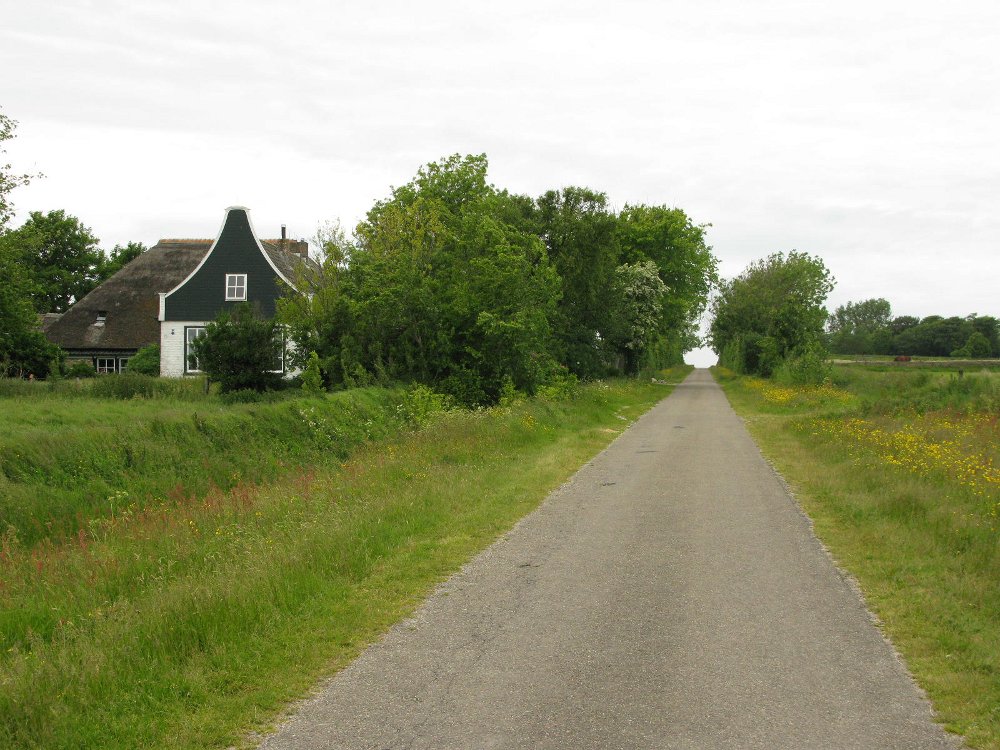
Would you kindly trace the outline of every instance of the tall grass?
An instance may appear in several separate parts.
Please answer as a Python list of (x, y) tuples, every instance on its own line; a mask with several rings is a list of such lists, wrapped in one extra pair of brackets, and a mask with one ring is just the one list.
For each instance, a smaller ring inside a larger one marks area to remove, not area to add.
[(302, 695), (316, 679), (344, 664), (390, 624), (411, 610), (433, 585), (510, 526), (620, 430), (670, 389), (650, 384), (616, 383), (584, 386), (570, 399), (514, 402), (490, 411), (423, 414), (423, 427), (372, 440), (333, 465), (303, 469), (263, 488), (242, 483), (162, 506), (130, 507), (95, 517), (72, 537), (45, 538), (31, 547), (5, 540), (0, 555), (0, 747), (51, 748), (217, 748), (246, 743), (249, 730), (265, 728), (286, 701)]
[(93, 518), (110, 518), (127, 509), (155, 512), (202, 499), (214, 491), (271, 480), (296, 468), (343, 459), (361, 441), (397, 431), (403, 421), (397, 409), (402, 391), (368, 389), (334, 394), (322, 399), (295, 398), (274, 403), (225, 405), (217, 400), (194, 401), (160, 398), (123, 401), (94, 396), (0, 399), (0, 431), (0, 531), (29, 545), (44, 539), (69, 536), (86, 529)]
[(771, 383), (717, 373), (729, 396), (764, 450), (795, 488), (801, 503), (815, 522), (817, 532), (836, 557), (858, 580), (887, 632), (930, 697), (940, 720), (951, 730), (964, 734), (972, 747), (1000, 749), (1000, 541), (1000, 426), (998, 420), (1000, 374), (896, 369), (880, 372), (861, 367), (836, 368), (832, 382), (820, 387), (780, 390)]

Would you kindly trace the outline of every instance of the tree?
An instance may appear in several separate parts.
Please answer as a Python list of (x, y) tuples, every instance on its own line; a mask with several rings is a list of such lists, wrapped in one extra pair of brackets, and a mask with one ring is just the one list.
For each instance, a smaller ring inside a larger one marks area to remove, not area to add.
[(141, 348), (128, 360), (127, 371), (152, 376), (159, 376), (160, 372), (160, 348), (159, 344), (151, 344)]
[[(0, 232), (4, 231), (7, 224), (13, 215), (14, 209), (8, 196), (17, 187), (27, 185), (33, 177), (25, 174), (11, 174), (11, 167), (9, 163), (4, 164), (0, 163)], [(2, 144), (16, 137), (15, 133), (17, 122), (0, 112), (0, 155), (6, 154), (6, 149)]]
[[(414, 179), (374, 205), (349, 242), (335, 225), (318, 243), (324, 248), (323, 262), (295, 282), (304, 295), (282, 299), (278, 312), (302, 351), (316, 351), (332, 386), (345, 386), (377, 380), (399, 380), (423, 383), (470, 405), (496, 402), (506, 382), (529, 393), (563, 369), (582, 377), (600, 376), (624, 365), (634, 373), (643, 363), (661, 366), (679, 361), (684, 351), (697, 343), (696, 326), (716, 277), (716, 261), (704, 239), (704, 226), (694, 225), (679, 208), (631, 206), (619, 216), (609, 209), (605, 194), (581, 186), (549, 191), (536, 200), (495, 188), (488, 183), (486, 155), (454, 156), (421, 167)], [(657, 301), (641, 296), (655, 289)], [(655, 268), (658, 284), (647, 274)]]
[(548, 191), (535, 202), (532, 231), (539, 235), (545, 244), (548, 255), (561, 280), (561, 297), (553, 324), (555, 337), (558, 343), (557, 357), (575, 374), (583, 378), (601, 376), (607, 366), (600, 344), (602, 334), (606, 335), (610, 324), (608, 302), (609, 293), (619, 261), (617, 218), (608, 207), (606, 194), (585, 188), (569, 187), (560, 190)]
[(230, 311), (223, 311), (216, 320), (206, 326), (204, 334), (194, 341), (193, 349), (201, 370), (212, 380), (219, 382), (222, 392), (247, 389), (263, 391), (276, 386), (281, 378), (275, 371), (282, 352), (280, 329), (275, 321), (259, 317), (248, 302), (235, 307)]
[[(12, 174), (10, 163), (0, 163), (0, 376), (46, 376), (59, 354), (58, 348), (50, 344), (39, 329), (39, 322), (30, 300), (39, 291), (31, 270), (26, 266), (18, 245), (7, 229), (7, 224), (15, 212), (9, 196), (14, 189), (28, 184), (33, 176), (22, 174)], [(0, 112), (0, 155), (6, 154), (5, 142), (15, 137), (16, 122)]]
[(894, 353), (922, 356), (939, 356), (946, 357), (966, 343), (974, 328), (968, 320), (954, 316), (947, 318), (937, 315), (932, 315), (924, 318), (916, 325), (904, 329), (893, 338)]
[(349, 385), (377, 380), (420, 382), (453, 396), (460, 403), (472, 405), (496, 402), (508, 379), (519, 389), (530, 393), (553, 372), (551, 323), (559, 295), (559, 282), (540, 239), (522, 226), (524, 205), (486, 183), (486, 156), (455, 156), (421, 167), (413, 181), (393, 190), (391, 197), (375, 204), (357, 228), (355, 246), (336, 238), (330, 246), (320, 270), (307, 280), (305, 301), (282, 302), (280, 316), (289, 324), (299, 348), (316, 350), (333, 385)]
[(306, 365), (301, 378), (301, 386), (303, 391), (309, 394), (314, 395), (322, 393), (324, 389), (320, 363), (317, 353), (313, 351), (309, 355), (306, 361)]
[(1000, 322), (996, 317), (988, 316), (979, 316), (975, 314), (971, 314), (965, 318), (971, 325), (974, 330), (982, 334), (986, 339), (989, 344), (991, 353), (995, 355), (1000, 353)]
[(704, 240), (708, 224), (694, 224), (683, 210), (665, 206), (627, 205), (618, 216), (617, 233), (623, 263), (635, 263), (648, 260), (656, 264), (660, 277), (666, 288), (659, 328), (663, 354), (662, 360), (653, 364), (662, 366), (683, 362), (683, 353), (699, 345), (698, 325), (712, 290), (718, 282), (717, 260)]
[(39, 321), (30, 301), (32, 282), (15, 248), (0, 237), (0, 335), (0, 376), (26, 376), (45, 377), (59, 352), (58, 348), (50, 344), (39, 329)]
[(19, 228), (7, 233), (5, 240), (20, 253), (21, 260), (33, 281), (32, 302), (37, 313), (64, 312), (75, 301), (81, 298), (99, 282), (101, 269), (106, 259), (98, 246), (98, 241), (78, 219), (59, 210), (46, 213), (31, 212), (27, 221)]
[(830, 347), (833, 352), (844, 354), (864, 354), (887, 353), (891, 340), (889, 329), (892, 318), (890, 302), (882, 298), (873, 298), (858, 303), (850, 302), (838, 307), (830, 317), (828, 323), (828, 330), (830, 334)]
[(624, 264), (615, 269), (609, 304), (611, 322), (608, 329), (608, 342), (624, 360), (624, 372), (629, 375), (637, 375), (641, 360), (652, 339), (656, 336), (661, 324), (661, 317), (666, 288), (659, 275), (659, 269), (653, 261), (641, 261), (634, 264)]
[(952, 357), (980, 359), (989, 357), (993, 354), (989, 340), (981, 331), (976, 330), (972, 332), (965, 345), (961, 348), (956, 350), (951, 353)]
[(712, 319), (709, 336), (711, 344), (722, 364), (737, 371), (769, 376), (781, 362), (802, 352), (815, 350), (821, 340), (827, 315), (824, 305), (825, 299), (834, 286), (834, 281), (820, 258), (793, 250), (787, 256), (779, 252), (754, 262), (739, 277), (722, 283), (712, 305)]

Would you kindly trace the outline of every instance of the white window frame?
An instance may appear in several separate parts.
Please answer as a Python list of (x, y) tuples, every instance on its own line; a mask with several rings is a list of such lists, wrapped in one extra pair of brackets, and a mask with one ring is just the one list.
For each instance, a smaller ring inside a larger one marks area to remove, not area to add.
[(225, 301), (247, 301), (247, 274), (226, 274)]
[[(201, 373), (200, 364), (197, 359), (190, 350), (191, 343), (197, 338), (205, 334), (205, 326), (185, 326), (184, 331), (184, 372), (187, 374)], [(191, 369), (192, 359), (195, 367)]]
[(127, 364), (130, 358), (131, 357), (120, 357), (118, 360), (118, 372), (121, 373), (126, 372), (127, 368)]
[(116, 359), (113, 357), (95, 357), (94, 360), (95, 371), (99, 374), (111, 374), (117, 372), (116, 365)]

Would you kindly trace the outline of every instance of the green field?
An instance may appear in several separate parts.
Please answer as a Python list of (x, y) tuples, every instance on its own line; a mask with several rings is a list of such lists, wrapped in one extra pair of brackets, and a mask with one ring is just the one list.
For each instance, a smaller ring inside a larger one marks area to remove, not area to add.
[(837, 366), (832, 381), (820, 386), (786, 386), (715, 369), (716, 376), (762, 448), (792, 486), (819, 535), (841, 565), (858, 579), (869, 603), (917, 679), (930, 696), (940, 721), (948, 728), (965, 736), (972, 747), (1000, 749), (1000, 425), (1000, 373), (982, 368), (975, 372), (949, 362), (922, 369), (888, 366)]
[[(56, 468), (84, 461), (78, 477), (86, 477), (106, 446), (93, 438), (124, 433), (147, 442), (132, 474), (103, 476), (96, 495), (62, 493), (60, 484), (49, 497), (36, 471), (15, 471), (20, 464), (8, 455), (0, 496), (29, 530), (9, 527), (0, 547), (0, 748), (221, 748), (252, 743), (253, 732), (266, 729), (289, 701), (301, 696), (417, 605), (433, 586), (516, 522), (634, 419), (669, 392), (669, 386), (631, 382), (589, 384), (570, 396), (557, 394), (474, 412), (435, 412), (415, 403), (413, 393), (374, 390), (228, 407), (214, 399), (119, 402), (80, 396), (55, 404), (56, 394), (12, 396), (2, 403), (8, 452), (17, 446), (15, 420), (37, 441), (48, 441)], [(150, 483), (169, 487), (170, 472), (156, 468), (177, 442), (216, 451), (201, 462), (204, 489), (195, 491), (196, 464), (178, 468), (190, 474), (183, 493), (136, 492), (147, 457)], [(259, 483), (242, 478), (224, 487), (214, 480), (215, 462), (261, 466)], [(36, 489), (34, 507), (7, 501), (7, 493), (20, 482)], [(63, 521), (34, 528), (30, 522), (48, 515)], [(80, 434), (62, 443), (62, 424)], [(686, 367), (665, 375), (675, 383), (688, 371)]]

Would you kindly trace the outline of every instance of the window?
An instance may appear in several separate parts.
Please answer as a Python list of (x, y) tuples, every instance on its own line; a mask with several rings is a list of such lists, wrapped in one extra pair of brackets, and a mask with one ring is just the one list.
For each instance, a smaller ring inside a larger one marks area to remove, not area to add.
[(225, 299), (228, 301), (245, 301), (247, 298), (247, 274), (226, 274), (226, 294)]
[(105, 358), (99, 357), (95, 359), (95, 369), (98, 374), (116, 373), (116, 360), (113, 358)]
[(196, 339), (205, 334), (205, 327), (185, 327), (185, 371), (191, 373), (200, 372), (200, 364), (192, 349), (192, 344)]
[(126, 357), (118, 358), (118, 370), (120, 373), (127, 371), (127, 364), (130, 358)]

